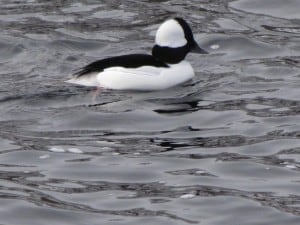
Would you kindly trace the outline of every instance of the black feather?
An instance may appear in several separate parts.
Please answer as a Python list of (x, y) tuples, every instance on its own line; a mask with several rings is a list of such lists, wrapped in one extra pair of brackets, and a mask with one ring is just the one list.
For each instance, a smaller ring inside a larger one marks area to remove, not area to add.
[(77, 77), (78, 77), (95, 72), (101, 72), (105, 69), (111, 67), (118, 67), (133, 68), (137, 68), (143, 66), (167, 67), (170, 67), (165, 63), (163, 62), (158, 60), (151, 55), (141, 54), (131, 54), (129, 55), (125, 55), (117, 56), (100, 60), (99, 60), (87, 65), (73, 75)]

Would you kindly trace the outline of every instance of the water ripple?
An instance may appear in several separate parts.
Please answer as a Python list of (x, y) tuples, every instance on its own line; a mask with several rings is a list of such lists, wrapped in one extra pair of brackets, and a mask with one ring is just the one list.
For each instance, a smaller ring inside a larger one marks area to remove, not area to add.
[[(298, 225), (300, 213), (299, 203), (300, 141), (299, 110), (299, 21), (295, 12), (298, 1), (290, 0), (290, 4), (277, 0), (256, 1), (240, 0), (232, 2), (226, 0), (218, 1), (149, 0), (137, 1), (43, 1), (39, 0), (21, 1), (2, 0), (0, 7), (0, 63), (1, 69), (0, 98), (0, 216), (2, 224), (32, 224), (32, 214), (36, 224), (54, 223), (59, 224), (195, 224), (235, 224), (238, 217), (245, 224), (281, 224)], [(93, 89), (63, 83), (77, 69), (92, 61), (109, 56), (136, 52), (149, 53), (153, 44), (155, 32), (161, 22), (170, 17), (183, 17), (189, 21), (200, 45), (209, 50), (210, 54), (203, 56), (191, 54), (186, 57), (194, 67), (196, 75), (193, 80), (179, 86), (158, 92), (103, 91), (93, 102)]]

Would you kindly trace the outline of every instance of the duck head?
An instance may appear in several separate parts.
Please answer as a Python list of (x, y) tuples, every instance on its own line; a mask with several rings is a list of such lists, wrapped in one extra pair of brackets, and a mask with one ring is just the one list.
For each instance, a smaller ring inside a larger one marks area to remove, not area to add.
[(183, 60), (189, 52), (192, 52), (202, 54), (207, 54), (208, 52), (201, 48), (199, 46), (195, 40), (192, 31), (190, 27), (184, 19), (180, 18), (175, 18), (166, 21), (158, 28), (155, 39), (155, 45), (152, 49), (152, 55), (159, 60), (169, 64), (173, 64), (178, 63)]

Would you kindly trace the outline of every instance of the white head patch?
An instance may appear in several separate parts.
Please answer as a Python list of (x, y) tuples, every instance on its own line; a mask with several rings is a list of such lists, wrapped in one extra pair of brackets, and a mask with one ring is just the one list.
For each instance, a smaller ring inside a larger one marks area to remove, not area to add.
[(156, 44), (160, 46), (169, 47), (174, 47), (172, 48), (180, 47), (184, 46), (187, 42), (185, 38), (184, 31), (183, 29), (177, 21), (173, 19), (172, 19), (165, 22), (161, 25), (157, 31), (155, 39)]

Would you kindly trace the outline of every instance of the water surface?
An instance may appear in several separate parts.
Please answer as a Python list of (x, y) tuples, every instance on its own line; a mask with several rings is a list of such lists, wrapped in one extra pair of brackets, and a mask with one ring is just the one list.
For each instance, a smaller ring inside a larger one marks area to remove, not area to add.
[[(43, 1), (39, 0), (23, 1), (1, 0), (0, 9), (0, 154), (0, 216), (2, 225), (47, 224), (214, 224), (249, 224), (298, 225), (300, 221), (300, 129), (299, 73), (300, 38), (299, 1), (259, 0), (217, 1), (146, 1)], [(167, 90), (156, 92), (123, 92), (106, 90), (97, 98), (96, 103), (92, 101), (93, 88), (80, 87), (62, 82), (78, 68), (96, 59), (121, 54), (150, 52), (156, 29), (165, 19), (176, 16), (184, 17), (191, 25), (199, 44), (210, 51), (209, 55), (202, 56), (190, 54), (187, 58), (196, 70), (196, 76), (192, 81)]]

